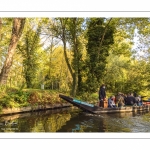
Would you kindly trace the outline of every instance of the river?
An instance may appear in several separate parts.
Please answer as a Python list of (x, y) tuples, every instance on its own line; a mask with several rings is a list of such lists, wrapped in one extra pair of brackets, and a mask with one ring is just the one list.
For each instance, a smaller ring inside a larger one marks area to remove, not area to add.
[(0, 132), (50, 132), (48, 133), (57, 132), (110, 132), (128, 132), (132, 133), (141, 132), (150, 132), (150, 112), (140, 113), (119, 113), (107, 114), (95, 115), (88, 113), (82, 111), (76, 108), (75, 108), (67, 107), (69, 108), (65, 108), (50, 110), (34, 112), (3, 116), (0, 117)]

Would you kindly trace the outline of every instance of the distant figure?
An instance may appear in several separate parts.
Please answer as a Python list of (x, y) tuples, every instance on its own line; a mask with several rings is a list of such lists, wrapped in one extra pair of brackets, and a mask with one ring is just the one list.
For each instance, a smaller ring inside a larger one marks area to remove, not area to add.
[(127, 94), (124, 94), (123, 96), (124, 98), (124, 102), (126, 106), (126, 104)]
[(128, 93), (126, 100), (126, 105), (133, 105), (131, 106), (135, 105), (138, 105), (138, 102), (133, 95), (133, 93), (129, 94)]
[(114, 100), (115, 100), (115, 96), (111, 96), (108, 100), (108, 107), (112, 108), (116, 107)]
[(135, 98), (137, 102), (137, 105), (140, 106), (142, 106), (142, 100), (140, 95), (136, 96)]
[(105, 86), (103, 83), (101, 87), (100, 85), (99, 94), (99, 106), (101, 106), (101, 102), (105, 100), (106, 99), (106, 95)]
[(99, 100), (105, 100), (106, 96), (105, 85), (104, 84), (100, 87), (99, 94)]
[(116, 106), (119, 107), (123, 107), (125, 105), (124, 98), (124, 97), (121, 92), (118, 92), (118, 93), (115, 98), (116, 102)]
[(135, 91), (133, 94), (134, 97), (137, 97), (137, 93)]

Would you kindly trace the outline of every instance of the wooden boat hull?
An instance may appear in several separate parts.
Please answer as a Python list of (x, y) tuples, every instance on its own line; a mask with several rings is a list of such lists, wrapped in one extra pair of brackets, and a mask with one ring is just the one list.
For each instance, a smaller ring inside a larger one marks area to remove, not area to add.
[(143, 100), (143, 104), (148, 105), (150, 105), (150, 100)]
[(73, 101), (76, 99), (71, 98), (71, 97), (60, 94), (59, 93), (59, 97), (63, 99), (77, 107), (85, 111), (87, 111), (91, 113), (94, 113), (94, 110), (98, 109), (97, 108), (97, 106), (93, 106), (92, 108), (92, 106), (81, 103), (76, 102), (78, 101)]
[(92, 105), (85, 102), (82, 102), (82, 101), (71, 98), (71, 97), (60, 94), (59, 93), (59, 97), (63, 99), (77, 107), (83, 110), (94, 114), (109, 113), (115, 113), (130, 112), (146, 111), (149, 111), (150, 107), (150, 105), (134, 106), (117, 107), (115, 108), (105, 108)]
[(96, 114), (105, 113), (117, 113), (128, 112), (132, 112), (145, 111), (149, 111), (150, 107), (148, 105), (144, 105), (142, 106), (127, 106), (123, 107), (109, 108), (99, 108), (96, 110), (92, 112)]

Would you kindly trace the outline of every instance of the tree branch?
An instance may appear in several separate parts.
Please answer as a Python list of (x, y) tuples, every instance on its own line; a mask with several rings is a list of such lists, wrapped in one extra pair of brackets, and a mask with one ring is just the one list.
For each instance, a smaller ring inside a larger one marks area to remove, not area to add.
[(104, 38), (105, 35), (108, 28), (108, 26), (110, 23), (112, 19), (111, 17), (110, 19), (105, 27), (101, 40), (99, 45), (98, 54), (98, 59), (99, 61), (99, 57), (101, 48)]

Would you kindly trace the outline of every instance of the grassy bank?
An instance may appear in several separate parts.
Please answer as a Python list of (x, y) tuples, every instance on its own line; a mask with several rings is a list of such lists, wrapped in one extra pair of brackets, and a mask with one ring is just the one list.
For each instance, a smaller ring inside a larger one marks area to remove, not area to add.
[[(59, 91), (50, 90), (32, 89), (26, 89), (8, 88), (1, 88), (0, 91), (0, 110), (2, 110), (4, 108), (19, 108), (23, 107), (40, 105), (53, 104), (60, 104), (65, 103), (67, 102), (59, 98)], [(75, 98), (92, 104), (96, 105), (98, 101), (98, 92), (94, 93), (90, 93), (84, 92), (86, 93), (83, 93), (79, 96), (73, 97)], [(107, 92), (107, 98), (115, 94)], [(150, 94), (145, 92), (143, 93), (139, 93), (142, 95), (148, 95)], [(70, 94), (63, 93), (63, 94), (68, 95)]]
[(0, 93), (0, 109), (5, 108), (17, 108), (29, 106), (34, 105), (43, 105), (50, 104), (61, 103), (65, 103), (66, 101), (61, 100), (59, 97), (59, 92), (55, 91), (48, 90), (32, 89), (24, 89), (20, 90), (16, 88), (8, 88), (4, 90), (1, 90)]

